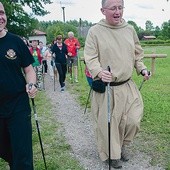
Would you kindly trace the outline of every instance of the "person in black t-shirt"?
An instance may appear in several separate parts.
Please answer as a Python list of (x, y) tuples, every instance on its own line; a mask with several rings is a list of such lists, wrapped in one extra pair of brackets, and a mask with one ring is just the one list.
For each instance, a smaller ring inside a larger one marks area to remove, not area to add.
[(66, 75), (67, 69), (67, 53), (68, 55), (67, 47), (65, 43), (63, 43), (62, 36), (63, 35), (58, 35), (56, 39), (56, 43), (53, 45), (52, 50), (52, 54), (55, 54), (55, 63), (59, 76), (59, 81), (61, 88), (61, 92), (64, 92), (65, 84)]
[(6, 31), (7, 18), (5, 12), (3, 4), (0, 1), (0, 65), (0, 158), (1, 158), (8, 162), (11, 170), (33, 170), (33, 162), (32, 139), (31, 111), (29, 101), (29, 97), (32, 98), (36, 97), (37, 89), (34, 84), (36, 83), (36, 75), (34, 70), (32, 64), (34, 60), (28, 48), (20, 37), (11, 33)]

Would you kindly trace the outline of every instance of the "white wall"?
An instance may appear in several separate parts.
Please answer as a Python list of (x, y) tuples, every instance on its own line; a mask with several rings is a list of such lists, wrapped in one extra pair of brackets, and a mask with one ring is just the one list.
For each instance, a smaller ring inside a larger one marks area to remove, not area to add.
[(29, 36), (29, 41), (33, 40), (37, 40), (42, 41), (45, 46), (47, 42), (46, 40), (46, 36), (44, 35), (39, 35), (37, 36)]

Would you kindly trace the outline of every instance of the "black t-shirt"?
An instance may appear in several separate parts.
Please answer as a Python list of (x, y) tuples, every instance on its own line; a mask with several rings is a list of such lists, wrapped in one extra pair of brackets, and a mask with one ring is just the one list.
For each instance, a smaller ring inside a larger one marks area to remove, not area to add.
[(58, 44), (54, 44), (52, 48), (52, 53), (55, 53), (55, 62), (57, 63), (66, 64), (66, 57), (67, 53), (68, 53), (66, 44), (62, 43), (62, 48), (61, 49), (56, 45)]
[(26, 67), (33, 63), (35, 61), (34, 60), (28, 48), (25, 44), (22, 39), (18, 37), (18, 36), (8, 32), (7, 33), (4, 37), (0, 38), (0, 117), (6, 117), (6, 115), (10, 114), (14, 108), (18, 103), (20, 97), (27, 102), (23, 107), (28, 108), (29, 108), (28, 99), (28, 95), (27, 95), (25, 87), (26, 83), (25, 78), (23, 74), (22, 68)]

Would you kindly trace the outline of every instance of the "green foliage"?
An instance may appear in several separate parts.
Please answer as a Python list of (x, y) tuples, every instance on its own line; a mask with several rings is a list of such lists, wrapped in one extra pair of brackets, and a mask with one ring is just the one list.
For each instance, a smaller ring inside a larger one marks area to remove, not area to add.
[(80, 43), (82, 48), (84, 47), (85, 43), (85, 38), (83, 37), (78, 37), (78, 39)]
[(88, 20), (84, 20), (84, 22), (80, 17), (79, 21), (75, 20), (72, 20), (65, 22), (76, 27), (80, 27), (79, 26), (83, 27), (92, 26), (92, 23), (87, 21)]
[(133, 21), (128, 21), (128, 24), (132, 25), (136, 31), (138, 34), (139, 32), (139, 28), (135, 22)]
[(153, 23), (151, 21), (147, 20), (145, 23), (145, 27), (146, 31), (151, 32), (154, 30)]
[(60, 28), (57, 24), (55, 25), (49, 26), (46, 31), (46, 32), (48, 35), (47, 39), (47, 43), (50, 44), (56, 37), (56, 36), (60, 34), (63, 35), (63, 31), (61, 30), (61, 26)]
[(148, 45), (151, 46), (170, 46), (170, 39), (168, 40), (158, 39), (154, 39), (156, 40), (144, 40), (140, 41), (142, 46), (143, 46), (143, 47)]
[(56, 37), (56, 36), (60, 34), (63, 35), (64, 39), (67, 38), (67, 34), (69, 31), (73, 31), (75, 35), (75, 37), (78, 37), (77, 28), (73, 25), (69, 24), (69, 22), (65, 23), (64, 23), (60, 21), (47, 21), (49, 22), (42, 21), (41, 23), (40, 21), (37, 27), (37, 29), (38, 29), (47, 33), (47, 42), (48, 44), (52, 42)]
[(18, 1), (21, 3), (15, 3), (11, 1), (1, 0), (2, 4), (3, 3), (6, 13), (8, 19), (7, 28), (9, 31), (21, 36), (27, 37), (32, 31), (36, 26), (38, 23), (38, 19), (37, 21), (34, 17), (33, 18), (31, 13), (30, 15), (24, 11), (23, 6), (25, 6), (27, 4), (32, 10), (34, 14), (39, 15), (37, 14), (44, 15), (47, 13), (43, 10), (43, 8), (41, 4), (43, 2), (47, 3), (51, 1), (47, 0), (26, 0), (22, 0)]
[(161, 34), (164, 38), (165, 40), (170, 39), (170, 19), (168, 22), (164, 22), (162, 25), (162, 30)]
[(32, 8), (32, 12), (36, 15), (43, 16), (49, 13), (49, 12), (44, 9), (43, 5), (47, 4), (51, 4), (52, 3), (51, 0), (14, 0), (12, 3), (12, 0), (11, 1), (10, 3), (10, 0), (9, 1), (9, 3), (13, 4), (16, 3), (21, 5), (22, 6), (26, 6), (26, 5), (30, 7), (31, 10)]

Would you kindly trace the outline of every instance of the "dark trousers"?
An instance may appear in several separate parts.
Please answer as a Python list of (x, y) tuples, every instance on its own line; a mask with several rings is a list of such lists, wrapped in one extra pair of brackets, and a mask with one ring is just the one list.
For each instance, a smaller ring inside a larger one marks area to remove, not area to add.
[(33, 170), (33, 162), (32, 141), (32, 131), (31, 118), (30, 111), (18, 111), (13, 114), (10, 118), (0, 118), (0, 157), (9, 163), (10, 169), (11, 170)]
[(67, 66), (66, 64), (56, 63), (55, 62), (56, 66), (57, 70), (58, 70), (59, 78), (59, 82), (61, 87), (64, 87), (64, 83), (66, 78)]

